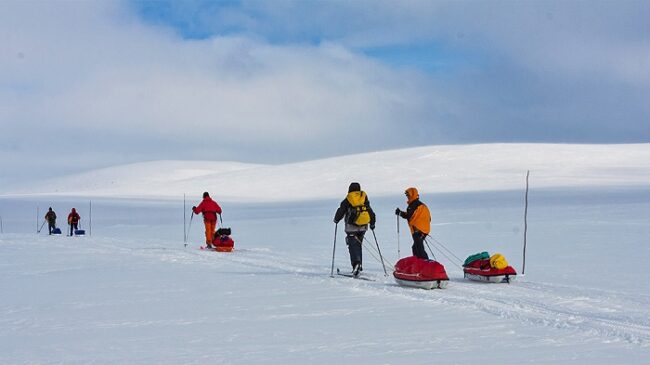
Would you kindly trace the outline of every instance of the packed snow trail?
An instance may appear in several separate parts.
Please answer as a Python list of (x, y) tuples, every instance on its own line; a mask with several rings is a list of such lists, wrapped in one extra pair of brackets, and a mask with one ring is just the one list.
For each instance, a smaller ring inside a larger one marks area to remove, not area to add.
[[(450, 275), (450, 284), (439, 293), (402, 287), (398, 286), (390, 275), (386, 278), (381, 271), (369, 272), (365, 270), (363, 274), (373, 281), (358, 280), (352, 283), (348, 280), (333, 285), (352, 285), (354, 290), (362, 290), (374, 293), (388, 293), (406, 298), (426, 301), (479, 311), (525, 324), (577, 331), (605, 342), (622, 341), (645, 347), (650, 346), (650, 296), (623, 293), (608, 290), (529, 282), (520, 276), (513, 284), (498, 284), (478, 283), (465, 280), (460, 276)], [(137, 255), (164, 261), (191, 264), (199, 263), (209, 265), (219, 262), (227, 262), (242, 267), (248, 267), (272, 274), (287, 274), (308, 278), (317, 278), (327, 283), (329, 276), (327, 267), (305, 258), (288, 257), (268, 249), (237, 249), (234, 253), (203, 252), (193, 247), (186, 249), (134, 249)]]
[[(460, 308), (476, 309), (492, 315), (515, 320), (522, 323), (561, 329), (572, 329), (606, 341), (624, 341), (646, 347), (650, 344), (650, 323), (647, 309), (650, 304), (650, 298), (646, 298), (643, 304), (637, 304), (639, 298), (622, 296), (618, 293), (603, 291), (596, 293), (588, 289), (584, 290), (585, 294), (576, 293), (575, 288), (519, 281), (512, 284), (476, 284), (453, 278), (443, 296), (438, 294), (434, 300)], [(425, 293), (399, 293), (405, 297), (428, 299), (429, 295)], [(600, 294), (597, 298), (593, 294)], [(495, 286), (506, 286), (505, 288)]]
[[(113, 238), (38, 237), (34, 242), (27, 242), (33, 235), (16, 235), (0, 242), (2, 257), (12, 258), (0, 265), (3, 276), (2, 291), (9, 293), (22, 292), (21, 297), (5, 296), (0, 301), (0, 338), (8, 347), (0, 346), (2, 363), (39, 362), (52, 358), (68, 363), (83, 363), (100, 356), (99, 363), (130, 360), (142, 363), (201, 363), (206, 361), (225, 362), (258, 362), (272, 355), (277, 363), (309, 359), (316, 363), (388, 362), (423, 361), (434, 354), (447, 362), (474, 362), (483, 347), (501, 348), (501, 362), (519, 362), (524, 358), (516, 353), (530, 344), (516, 336), (555, 338), (557, 342), (536, 345), (541, 352), (545, 348), (549, 354), (537, 358), (541, 363), (559, 359), (553, 353), (586, 346), (588, 357), (612, 360), (587, 344), (595, 344), (612, 356), (620, 356), (611, 346), (640, 356), (649, 349), (648, 298), (605, 290), (541, 284), (522, 281), (508, 285), (472, 283), (453, 276), (447, 289), (430, 291), (398, 287), (391, 277), (385, 277), (379, 264), (367, 263), (364, 273), (376, 282), (329, 277), (328, 252), (309, 257), (251, 244), (230, 253), (212, 252), (164, 240), (125, 241)], [(442, 346), (422, 347), (412, 339), (394, 338), (395, 333), (403, 333), (400, 322), (419, 338), (440, 341)], [(229, 347), (194, 346), (188, 341), (197, 337), (228, 339)], [(62, 349), (59, 355), (35, 352), (22, 345), (33, 341), (37, 335), (41, 344)], [(126, 340), (140, 345), (127, 350), (128, 357), (97, 348), (125, 348)], [(357, 329), (337, 339), (330, 337), (343, 331), (350, 325)], [(179, 339), (181, 346), (166, 342), (158, 333)], [(445, 320), (437, 315), (423, 323), (421, 315), (444, 313)], [(464, 329), (476, 327), (484, 329), (477, 333), (461, 335)], [(296, 331), (300, 332), (304, 346), (294, 342)], [(72, 342), (59, 342), (79, 335), (85, 336)], [(488, 334), (505, 330), (494, 338)], [(199, 353), (202, 360), (191, 361)], [(557, 346), (570, 346), (560, 351)]]
[[(396, 284), (391, 276), (387, 277), (375, 268), (374, 272), (364, 271), (365, 275), (374, 282), (362, 282), (358, 280), (351, 284), (348, 279), (334, 285), (351, 285), (356, 290), (389, 293), (411, 299), (430, 301), (455, 307), (481, 311), (498, 317), (515, 320), (522, 323), (559, 329), (571, 329), (605, 341), (624, 341), (644, 347), (650, 346), (650, 296), (624, 293), (608, 290), (529, 282), (521, 276), (512, 284), (493, 284), (472, 282), (463, 279), (460, 273), (450, 273), (450, 284), (440, 293), (401, 287)], [(238, 248), (232, 253), (202, 251), (192, 245), (186, 248), (150, 247), (131, 248), (109, 240), (110, 243), (94, 243), (90, 250), (99, 255), (120, 251), (129, 253), (149, 259), (172, 263), (213, 266), (224, 262), (257, 270), (258, 275), (269, 274), (286, 274), (328, 282), (329, 277), (327, 266), (304, 257), (290, 257), (265, 248)]]

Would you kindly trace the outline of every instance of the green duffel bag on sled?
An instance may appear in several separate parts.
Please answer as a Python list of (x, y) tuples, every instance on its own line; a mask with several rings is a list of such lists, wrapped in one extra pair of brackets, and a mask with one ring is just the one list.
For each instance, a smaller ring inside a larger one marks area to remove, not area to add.
[(488, 259), (490, 258), (490, 256), (488, 252), (482, 252), (472, 255), (470, 255), (465, 261), (463, 265), (464, 267), (473, 262), (477, 260)]

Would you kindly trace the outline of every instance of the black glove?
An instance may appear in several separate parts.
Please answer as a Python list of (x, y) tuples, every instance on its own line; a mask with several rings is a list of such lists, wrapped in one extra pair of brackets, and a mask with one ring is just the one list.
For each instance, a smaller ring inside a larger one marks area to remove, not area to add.
[(395, 213), (395, 215), (401, 215), (402, 211), (398, 208), (396, 208)]
[(370, 224), (370, 229), (374, 231), (375, 228), (375, 224)]
[(335, 219), (332, 221), (336, 224), (338, 224), (339, 221)]
[(193, 211), (196, 210), (196, 206), (192, 206), (192, 208), (191, 208)]

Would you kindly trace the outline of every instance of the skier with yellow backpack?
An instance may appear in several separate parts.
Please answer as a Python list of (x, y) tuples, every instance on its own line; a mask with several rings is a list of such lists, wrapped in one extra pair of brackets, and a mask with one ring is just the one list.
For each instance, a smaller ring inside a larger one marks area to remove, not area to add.
[(376, 218), (375, 214), (370, 205), (369, 199), (364, 191), (362, 191), (359, 183), (354, 182), (349, 185), (348, 193), (345, 199), (341, 203), (334, 216), (334, 223), (338, 224), (338, 222), (345, 218), (346, 243), (348, 247), (352, 269), (352, 273), (356, 278), (362, 270), (362, 243), (366, 232), (369, 226), (374, 231)]

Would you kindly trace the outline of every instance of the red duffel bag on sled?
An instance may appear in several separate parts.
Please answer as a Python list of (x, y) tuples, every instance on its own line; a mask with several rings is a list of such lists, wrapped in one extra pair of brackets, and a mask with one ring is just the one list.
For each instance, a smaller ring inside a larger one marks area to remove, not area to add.
[(218, 228), (215, 234), (214, 239), (212, 244), (215, 251), (222, 252), (232, 252), (234, 249), (234, 240), (230, 236), (231, 232), (231, 228)]
[(436, 261), (430, 260), (425, 260), (414, 256), (410, 256), (399, 260), (396, 264), (393, 274), (396, 281), (399, 285), (425, 289), (444, 288), (446, 287), (449, 279), (443, 265)]
[(464, 276), (466, 279), (492, 283), (511, 283), (515, 278), (517, 274), (514, 268), (508, 264), (503, 255), (497, 253), (497, 254), (491, 256), (486, 252), (481, 252), (483, 253), (472, 255), (467, 258), (463, 266)]

